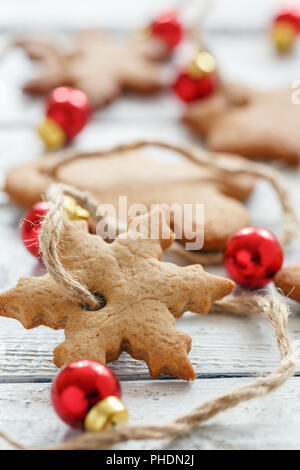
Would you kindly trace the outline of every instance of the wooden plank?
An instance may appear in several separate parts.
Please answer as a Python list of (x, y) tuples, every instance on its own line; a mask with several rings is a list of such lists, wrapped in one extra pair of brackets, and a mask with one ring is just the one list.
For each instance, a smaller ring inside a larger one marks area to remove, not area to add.
[[(100, 123), (90, 123), (77, 138), (71, 147), (82, 150), (88, 150), (107, 149), (125, 142), (130, 142), (134, 140), (161, 140), (176, 143), (187, 141), (188, 133), (185, 128), (180, 126), (176, 123), (171, 121), (152, 123), (143, 120), (138, 123), (129, 121), (125, 122), (116, 122), (104, 121)], [(0, 174), (3, 181), (5, 175), (8, 170), (18, 165), (23, 164), (41, 156), (46, 151), (36, 132), (34, 127), (23, 127), (19, 128), (15, 127), (0, 128), (1, 147), (0, 152)]]
[[(279, 359), (274, 337), (267, 322), (260, 318), (240, 318), (211, 315), (204, 317), (186, 314), (185, 318), (177, 322), (178, 329), (187, 333), (193, 338), (192, 349), (189, 356), (196, 372), (200, 376), (207, 375), (212, 376), (262, 374), (269, 372), (277, 365)], [(44, 327), (29, 331), (24, 330), (16, 321), (0, 318), (0, 381), (11, 381), (15, 377), (33, 377), (37, 379), (53, 377), (57, 370), (52, 363), (52, 350), (63, 340), (64, 336), (62, 331), (55, 332)], [(143, 362), (133, 360), (124, 352), (119, 359), (110, 366), (121, 379), (130, 380), (134, 378), (149, 378), (149, 371)], [(300, 335), (300, 318), (291, 318), (289, 327), (291, 338), (297, 341)], [(298, 364), (297, 373), (300, 373), (300, 368)]]
[[(116, 447), (120, 449), (178, 449), (204, 450), (289, 449), (300, 449), (300, 426), (298, 418), (300, 411), (299, 389), (300, 378), (294, 378), (270, 396), (242, 404), (232, 410), (222, 413), (190, 435), (173, 441), (132, 442)], [(248, 382), (254, 379), (227, 379), (198, 380), (191, 384), (187, 384), (180, 381), (135, 381), (122, 383), (123, 399), (129, 411), (132, 423), (164, 423), (184, 414), (205, 401)], [(25, 445), (42, 446), (55, 444), (79, 434), (61, 422), (55, 414), (50, 401), (50, 384), (0, 384), (0, 427)], [(0, 450), (10, 447), (0, 440)]]
[[(86, 0), (83, 4), (69, 0), (53, 0), (42, 5), (38, 0), (29, 0), (22, 2), (15, 0), (9, 0), (1, 3), (0, 28), (7, 30), (11, 28), (37, 28), (43, 31), (45, 28), (66, 29), (106, 26), (117, 29), (121, 29), (125, 27), (129, 29), (137, 28), (151, 19), (155, 14), (168, 6), (175, 5), (187, 12), (188, 16), (194, 15), (204, 1), (186, 2), (182, 0), (168, 0), (167, 5), (159, 0), (144, 0), (140, 2), (133, 0), (127, 0), (126, 4), (121, 0), (111, 0), (108, 4), (94, 0)], [(274, 12), (282, 4), (282, 0), (242, 0), (223, 0), (214, 3), (211, 14), (207, 20), (207, 28), (215, 29), (242, 30), (246, 28), (255, 30), (264, 28), (268, 23)]]

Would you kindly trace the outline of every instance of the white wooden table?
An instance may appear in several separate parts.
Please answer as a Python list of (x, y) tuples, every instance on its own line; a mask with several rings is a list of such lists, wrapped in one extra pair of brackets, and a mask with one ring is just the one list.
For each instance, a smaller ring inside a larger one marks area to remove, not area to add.
[[(123, 396), (131, 415), (131, 421), (163, 422), (184, 413), (208, 398), (252, 380), (254, 376), (266, 374), (277, 364), (278, 356), (273, 335), (268, 324), (262, 319), (215, 316), (199, 317), (188, 314), (178, 322), (178, 328), (192, 335), (193, 345), (190, 357), (197, 373), (197, 380), (192, 384), (168, 379), (152, 380), (144, 364), (133, 360), (125, 354), (111, 366), (122, 382)], [(0, 318), (0, 427), (27, 445), (40, 445), (53, 444), (77, 434), (57, 418), (51, 406), (49, 393), (52, 379), (58, 371), (52, 363), (52, 349), (63, 340), (63, 332), (55, 332), (43, 327), (26, 332), (17, 321)], [(224, 72), (229, 77), (260, 86), (271, 86), (289, 84), (300, 77), (299, 63), (300, 48), (292, 56), (282, 59), (276, 57), (264, 32), (275, 5), (281, 3), (274, 0), (239, 0), (219, 0), (207, 23), (207, 38), (219, 59)], [(212, 420), (192, 435), (176, 441), (129, 443), (118, 448), (177, 449), (300, 449), (300, 365), (295, 377), (272, 396), (245, 404)], [(136, 0), (101, 2), (94, 0), (79, 2), (68, 0), (53, 0), (41, 3), (37, 0), (2, 0), (0, 7), (0, 46), (4, 46), (17, 32), (39, 30), (67, 34), (77, 29), (96, 25), (124, 33), (145, 23), (165, 3), (158, 0)], [(178, 122), (182, 107), (173, 96), (165, 93), (149, 101), (134, 97), (125, 97), (95, 115), (93, 121), (75, 142), (76, 147), (88, 149), (105, 147), (136, 138), (162, 138), (173, 141), (194, 139)], [(43, 150), (33, 128), (43, 114), (41, 101), (25, 97), (20, 90), (21, 85), (34, 71), (35, 66), (28, 61), (21, 51), (14, 50), (0, 62), (0, 168), (2, 181), (9, 168), (40, 155)], [(0, 291), (13, 286), (20, 276), (41, 274), (43, 268), (24, 249), (18, 231), (18, 223), (23, 212), (8, 201), (4, 193), (0, 195)], [(253, 224), (266, 226), (276, 232), (280, 224), (280, 208), (272, 190), (265, 184), (259, 183), (249, 203)], [(300, 208), (299, 173), (283, 168), (283, 173), (293, 194), (296, 205)], [(294, 341), (300, 339), (300, 308), (292, 303), (294, 314), (290, 319), (289, 332)], [(299, 238), (286, 252), (286, 264), (300, 259)], [(209, 270), (224, 275), (223, 267)], [(0, 449), (9, 448), (1, 440)]]

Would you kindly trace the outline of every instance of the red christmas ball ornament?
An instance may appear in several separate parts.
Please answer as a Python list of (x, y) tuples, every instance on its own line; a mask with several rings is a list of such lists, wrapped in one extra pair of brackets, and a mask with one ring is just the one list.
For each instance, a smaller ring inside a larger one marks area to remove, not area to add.
[(274, 44), (278, 52), (282, 54), (287, 54), (293, 49), (297, 35), (299, 35), (300, 31), (300, 12), (295, 9), (284, 9), (279, 12), (274, 19), (271, 30), (271, 33)]
[(287, 23), (293, 26), (296, 32), (300, 34), (300, 11), (297, 10), (292, 8), (286, 8), (282, 10), (275, 16), (274, 23), (281, 22)]
[(178, 75), (177, 79), (174, 85), (174, 90), (177, 95), (182, 101), (187, 102), (195, 101), (195, 100), (207, 97), (213, 94), (215, 90), (216, 86), (216, 81), (214, 75), (206, 75), (200, 78), (193, 78), (189, 73), (184, 71)]
[(230, 277), (237, 283), (243, 286), (251, 288), (261, 288), (270, 283), (278, 270), (282, 267), (283, 259), (283, 252), (279, 243), (273, 234), (266, 229), (253, 227), (248, 227), (239, 231), (228, 241), (225, 252), (224, 259), (225, 267)]
[[(102, 402), (102, 408), (106, 406), (105, 414), (108, 414), (106, 399), (114, 397), (118, 399), (121, 397), (121, 390), (118, 380), (109, 368), (102, 364), (91, 360), (83, 360), (71, 363), (60, 371), (53, 383), (51, 395), (53, 406), (56, 412), (64, 422), (76, 428), (84, 428), (85, 419), (91, 409), (98, 410), (94, 407), (100, 402)], [(103, 417), (103, 409), (101, 415)]]
[(45, 215), (49, 209), (49, 204), (45, 201), (37, 203), (29, 210), (25, 216), (22, 221), (21, 228), (21, 236), (24, 244), (28, 251), (34, 256), (38, 258), (40, 257), (39, 239), (39, 235), (41, 227), (41, 223)]
[[(41, 228), (41, 223), (45, 215), (49, 209), (49, 203), (45, 201), (37, 203), (30, 209), (22, 220), (21, 229), (21, 236), (25, 246), (31, 254), (40, 259), (41, 255), (39, 245), (39, 236)], [(88, 220), (90, 215), (89, 212), (79, 205), (77, 203), (75, 199), (65, 194), (63, 207), (64, 211), (63, 216), (65, 220)]]
[(150, 29), (153, 35), (163, 40), (167, 44), (170, 49), (174, 49), (181, 41), (183, 37), (183, 27), (179, 20), (177, 12), (173, 11), (168, 11), (170, 12), (165, 12), (157, 17), (153, 22)]
[(58, 87), (51, 92), (46, 103), (46, 118), (42, 124), (37, 128), (40, 136), (48, 148), (52, 149), (60, 147), (80, 133), (87, 123), (91, 114), (91, 107), (88, 99), (85, 93), (79, 90), (68, 87)]
[(216, 79), (215, 74), (216, 68), (216, 64), (215, 60), (211, 54), (204, 50), (199, 50), (186, 70), (182, 71), (178, 76), (173, 87), (175, 92), (180, 99), (186, 102), (189, 102), (207, 97), (214, 93), (216, 86)]

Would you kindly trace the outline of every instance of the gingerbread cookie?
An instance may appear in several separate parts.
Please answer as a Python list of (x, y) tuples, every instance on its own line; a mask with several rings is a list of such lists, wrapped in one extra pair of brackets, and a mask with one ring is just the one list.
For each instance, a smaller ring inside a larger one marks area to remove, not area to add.
[(137, 92), (148, 93), (156, 91), (162, 88), (166, 85), (161, 62), (167, 58), (170, 51), (164, 43), (158, 39), (153, 37), (141, 40), (123, 40), (115, 39), (99, 32), (85, 32), (78, 35), (71, 50), (64, 50), (62, 47), (38, 38), (30, 38), (17, 41), (17, 45), (23, 48), (30, 58), (41, 62), (41, 71), (38, 77), (30, 81), (24, 86), (24, 90), (33, 94), (45, 94), (58, 86), (72, 86), (85, 92), (94, 108), (100, 108), (113, 100), (124, 90), (132, 90)]
[(300, 146), (299, 137), (300, 115), (300, 107), (292, 103), (292, 93), (290, 89), (285, 89), (273, 91), (259, 91), (230, 84), (232, 96), (238, 95), (238, 100), (229, 100), (223, 91), (216, 92), (213, 96), (194, 103), (188, 106), (183, 117), (183, 122), (205, 138), (209, 150), (234, 153), (252, 159), (270, 159), (279, 160), (292, 165), (298, 165), (300, 161)]
[[(24, 207), (29, 207), (40, 200), (51, 182), (60, 182), (72, 185), (80, 189), (87, 190), (102, 204), (108, 203), (118, 207), (118, 199), (120, 195), (125, 195), (129, 206), (135, 203), (144, 203), (149, 211), (151, 204), (164, 203), (171, 205), (175, 203), (184, 204), (204, 204), (204, 250), (222, 250), (230, 236), (249, 223), (249, 215), (247, 209), (239, 200), (245, 200), (252, 192), (254, 185), (254, 178), (242, 176), (225, 176), (214, 170), (206, 169), (185, 161), (175, 160), (169, 161), (155, 160), (146, 153), (136, 151), (106, 156), (89, 155), (69, 161), (66, 157), (65, 162), (61, 154), (46, 156), (36, 161), (12, 170), (7, 176), (5, 189), (13, 201)], [(195, 226), (195, 219), (190, 226)]]
[[(18, 319), (26, 329), (44, 325), (54, 329), (65, 329), (65, 341), (54, 350), (54, 363), (60, 367), (72, 361), (83, 359), (90, 359), (105, 363), (117, 360), (123, 350), (136, 359), (147, 362), (151, 376), (155, 378), (165, 374), (188, 380), (195, 380), (195, 374), (187, 355), (191, 347), (191, 337), (174, 329), (175, 319), (181, 317), (187, 310), (206, 315), (212, 302), (222, 298), (233, 291), (234, 285), (232, 281), (206, 273), (199, 264), (183, 268), (173, 264), (160, 261), (163, 250), (169, 247), (173, 240), (173, 233), (166, 224), (161, 214), (153, 219), (149, 213), (133, 220), (129, 226), (128, 232), (121, 235), (111, 244), (107, 244), (99, 236), (88, 234), (86, 222), (65, 222), (65, 228), (60, 245), (60, 259), (67, 272), (76, 274), (76, 280), (86, 286), (99, 302), (99, 308), (95, 311), (71, 302), (65, 291), (48, 273), (42, 277), (28, 277), (20, 279), (16, 287), (0, 295), (0, 315)], [(154, 225), (158, 228), (159, 239), (144, 238), (136, 233), (136, 227), (143, 224), (150, 232)]]
[(298, 263), (285, 268), (284, 268), (277, 273), (274, 280), (276, 287), (280, 289), (283, 293), (285, 295), (299, 302), (300, 302), (300, 263)]

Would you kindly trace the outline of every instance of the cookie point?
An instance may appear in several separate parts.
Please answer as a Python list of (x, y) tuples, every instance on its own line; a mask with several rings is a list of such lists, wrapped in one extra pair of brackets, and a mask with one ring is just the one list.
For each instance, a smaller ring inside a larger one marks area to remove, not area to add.
[(196, 375), (194, 370), (190, 363), (189, 366), (187, 366), (184, 373), (183, 374), (181, 370), (181, 374), (177, 376), (180, 378), (187, 381), (193, 381), (196, 379)]
[(211, 295), (211, 302), (215, 301), (220, 300), (228, 295), (232, 293), (236, 285), (232, 280), (214, 275), (210, 274), (206, 274), (208, 275), (208, 282), (210, 287)]

